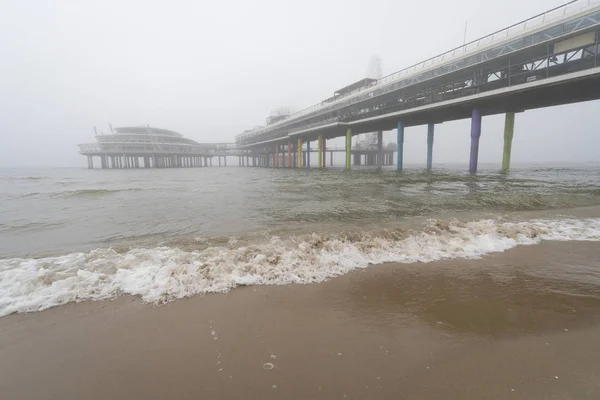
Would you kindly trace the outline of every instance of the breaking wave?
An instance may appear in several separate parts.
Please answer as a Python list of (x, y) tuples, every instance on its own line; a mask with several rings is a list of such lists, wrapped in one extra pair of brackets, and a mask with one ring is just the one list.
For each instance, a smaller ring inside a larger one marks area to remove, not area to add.
[(217, 245), (195, 250), (164, 246), (148, 248), (138, 247), (120, 249), (106, 248), (49, 258), (33, 259), (16, 258), (0, 260), (0, 317), (17, 312), (38, 311), (70, 302), (109, 299), (125, 294), (139, 296), (146, 302), (158, 304), (199, 294), (226, 292), (240, 285), (278, 285), (319, 283), (353, 270), (384, 262), (423, 263), (452, 258), (477, 258), (488, 253), (499, 252), (521, 245), (532, 245), (545, 240), (555, 241), (586, 240), (600, 241), (600, 219), (557, 219), (520, 222), (504, 222), (493, 220), (482, 220), (464, 223), (457, 221), (432, 221), (422, 229), (398, 229), (379, 232), (354, 232), (330, 234), (316, 234), (284, 238), (274, 237), (262, 243), (241, 245), (232, 237), (227, 242), (219, 241)]

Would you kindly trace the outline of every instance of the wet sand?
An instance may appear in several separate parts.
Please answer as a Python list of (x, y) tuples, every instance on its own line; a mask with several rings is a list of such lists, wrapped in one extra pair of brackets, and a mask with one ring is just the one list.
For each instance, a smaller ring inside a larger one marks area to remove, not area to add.
[(0, 318), (0, 398), (7, 399), (398, 399), (600, 399), (600, 243), (568, 242), (522, 247), (476, 260), (452, 260), (427, 264), (390, 264), (373, 266), (318, 285), (239, 288), (222, 295), (199, 296), (155, 308), (128, 296), (109, 302), (71, 304), (41, 312)]

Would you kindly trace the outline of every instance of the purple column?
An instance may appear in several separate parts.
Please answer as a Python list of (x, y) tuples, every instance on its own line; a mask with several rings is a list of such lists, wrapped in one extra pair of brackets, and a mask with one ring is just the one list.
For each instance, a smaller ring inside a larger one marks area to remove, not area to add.
[(479, 141), (481, 133), (481, 123), (482, 119), (481, 114), (479, 109), (473, 109), (472, 113), (471, 130), (471, 147), (470, 156), (469, 173), (477, 173)]

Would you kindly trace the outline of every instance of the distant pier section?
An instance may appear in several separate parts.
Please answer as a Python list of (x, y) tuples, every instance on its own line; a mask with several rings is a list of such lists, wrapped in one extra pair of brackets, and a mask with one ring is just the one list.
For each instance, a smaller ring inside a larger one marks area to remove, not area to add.
[(218, 165), (227, 166), (227, 156), (241, 156), (241, 151), (237, 150), (234, 143), (199, 143), (193, 140), (186, 138), (181, 134), (174, 131), (147, 126), (123, 127), (111, 128), (111, 134), (98, 134), (94, 127), (96, 143), (79, 144), (80, 154), (87, 156), (88, 168), (94, 169), (94, 157), (99, 158), (101, 168), (116, 168), (120, 169), (129, 168), (171, 168), (212, 166), (214, 157), (218, 157)]

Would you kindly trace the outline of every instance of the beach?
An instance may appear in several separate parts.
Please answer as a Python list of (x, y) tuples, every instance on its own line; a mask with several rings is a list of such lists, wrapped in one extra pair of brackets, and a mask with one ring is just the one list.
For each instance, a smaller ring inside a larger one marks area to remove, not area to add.
[(492, 167), (473, 176), (451, 166), (434, 171), (370, 171), (211, 168), (148, 170), (0, 170), (0, 276), (0, 398), (5, 399), (295, 399), (600, 399), (600, 191), (600, 166), (578, 166), (527, 166), (505, 174)]
[(72, 303), (38, 313), (14, 314), (0, 319), (0, 391), (5, 399), (210, 398), (321, 399), (403, 398), (452, 399), (597, 399), (600, 394), (600, 286), (585, 274), (597, 278), (600, 270), (600, 242), (562, 242), (520, 247), (474, 260), (447, 260), (430, 263), (384, 264), (358, 270), (320, 284), (276, 286), (247, 286), (222, 294), (197, 296), (160, 306), (144, 304), (138, 298), (127, 296), (111, 301)]

